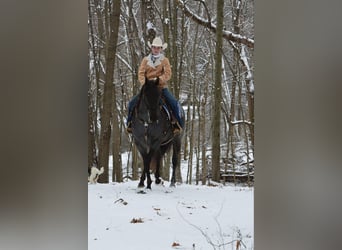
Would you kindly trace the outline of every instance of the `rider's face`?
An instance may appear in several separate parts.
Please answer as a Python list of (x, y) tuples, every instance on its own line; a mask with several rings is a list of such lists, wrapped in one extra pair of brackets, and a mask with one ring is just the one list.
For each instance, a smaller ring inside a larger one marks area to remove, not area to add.
[(152, 54), (159, 54), (161, 52), (162, 48), (162, 47), (153, 46), (151, 47), (152, 49)]

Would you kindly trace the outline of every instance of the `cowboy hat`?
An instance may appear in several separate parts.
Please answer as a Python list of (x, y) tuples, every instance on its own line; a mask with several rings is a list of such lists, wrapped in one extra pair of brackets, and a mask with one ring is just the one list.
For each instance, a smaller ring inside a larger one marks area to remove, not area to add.
[(167, 43), (165, 43), (163, 44), (161, 39), (160, 37), (156, 37), (152, 42), (152, 45), (148, 40), (148, 45), (151, 49), (151, 46), (160, 47), (162, 47), (163, 50), (167, 48)]

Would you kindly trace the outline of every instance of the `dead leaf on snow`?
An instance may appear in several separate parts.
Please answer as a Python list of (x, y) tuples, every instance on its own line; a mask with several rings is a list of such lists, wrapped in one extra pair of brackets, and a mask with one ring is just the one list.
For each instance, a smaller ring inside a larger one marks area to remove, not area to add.
[(130, 223), (143, 223), (144, 222), (142, 218), (133, 218)]
[(176, 247), (181, 245), (180, 244), (176, 242), (173, 242), (172, 247)]

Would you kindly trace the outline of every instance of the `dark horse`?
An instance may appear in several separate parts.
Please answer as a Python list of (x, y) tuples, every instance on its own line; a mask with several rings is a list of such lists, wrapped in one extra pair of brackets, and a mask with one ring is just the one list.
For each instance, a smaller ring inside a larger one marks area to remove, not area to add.
[(145, 179), (147, 176), (147, 189), (151, 189), (151, 183), (150, 168), (151, 164), (155, 165), (155, 180), (156, 184), (160, 184), (161, 182), (159, 170), (163, 155), (173, 146), (172, 166), (173, 164), (171, 182), (170, 186), (175, 186), (176, 179), (175, 175), (175, 171), (179, 163), (179, 154), (181, 146), (181, 134), (174, 135), (170, 115), (163, 105), (161, 105), (161, 89), (158, 87), (159, 79), (155, 80), (150, 80), (146, 79), (145, 83), (140, 91), (138, 103), (133, 113), (132, 122), (132, 133), (134, 141), (143, 159), (144, 168), (137, 188), (143, 188)]

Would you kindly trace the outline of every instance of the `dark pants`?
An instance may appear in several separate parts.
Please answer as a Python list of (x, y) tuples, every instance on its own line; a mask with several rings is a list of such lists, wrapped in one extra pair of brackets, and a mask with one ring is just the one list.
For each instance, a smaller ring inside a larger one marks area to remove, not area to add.
[[(174, 115), (177, 120), (179, 124), (183, 129), (184, 125), (184, 120), (182, 116), (180, 105), (176, 98), (169, 92), (167, 88), (163, 88), (162, 90), (162, 94), (166, 101), (168, 103), (172, 110), (173, 115)], [(131, 100), (128, 105), (128, 110), (127, 125), (131, 122), (133, 110), (137, 103), (138, 99), (138, 94), (131, 99)]]

